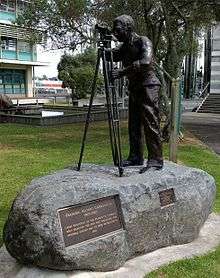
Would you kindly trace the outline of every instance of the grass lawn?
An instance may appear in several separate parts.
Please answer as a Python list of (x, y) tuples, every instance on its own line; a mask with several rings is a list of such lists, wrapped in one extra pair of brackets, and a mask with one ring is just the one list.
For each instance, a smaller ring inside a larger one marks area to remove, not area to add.
[[(1, 233), (5, 222), (12, 202), (18, 192), (35, 177), (41, 176), (58, 169), (77, 163), (81, 144), (82, 133), (84, 125), (80, 124), (68, 125), (57, 127), (34, 127), (12, 124), (2, 124), (0, 127), (0, 247), (2, 243)], [(179, 144), (179, 160), (186, 165), (203, 169), (215, 177), (218, 189), (214, 209), (215, 212), (220, 212), (220, 157), (216, 155), (197, 140), (186, 134), (186, 138)], [(149, 275), (148, 277), (220, 277), (220, 247), (214, 252), (204, 257), (178, 262)], [(96, 123), (90, 125), (85, 151), (84, 162), (103, 163), (111, 163), (112, 159), (108, 137), (107, 123)], [(123, 156), (127, 157), (128, 147), (126, 123), (122, 123), (122, 147)], [(168, 153), (167, 147), (165, 144), (164, 151), (166, 158)]]

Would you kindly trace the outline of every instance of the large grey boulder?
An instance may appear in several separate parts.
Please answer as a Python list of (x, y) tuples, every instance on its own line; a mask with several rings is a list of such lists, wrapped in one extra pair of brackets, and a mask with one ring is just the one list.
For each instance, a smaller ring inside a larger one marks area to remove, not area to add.
[[(161, 248), (166, 246), (191, 242), (197, 237), (202, 226), (208, 217), (211, 211), (216, 189), (214, 179), (203, 171), (166, 162), (163, 171), (147, 172), (140, 176), (137, 166), (126, 170), (124, 176), (119, 179), (116, 168), (109, 166), (83, 165), (82, 171), (78, 172), (71, 169), (66, 169), (41, 178), (35, 179), (15, 200), (4, 228), (4, 242), (9, 253), (20, 262), (53, 269), (65, 270), (84, 269), (98, 271), (107, 271), (116, 269), (123, 265), (129, 258)], [(100, 201), (96, 207), (104, 216), (99, 216), (99, 223), (103, 223), (101, 219), (111, 212), (111, 208), (105, 211), (106, 202), (110, 202), (109, 196), (115, 196), (121, 200), (117, 203), (118, 221), (113, 219), (103, 220), (108, 228), (109, 232), (103, 232), (98, 235), (93, 231), (95, 236), (85, 236), (85, 242), (73, 233), (72, 226), (77, 227), (74, 231), (81, 229), (80, 238), (86, 230), (79, 228), (79, 218), (77, 223), (68, 226), (71, 241), (67, 242), (63, 233), (64, 227), (60, 214), (63, 208), (70, 207), (70, 210), (64, 210), (66, 217), (76, 217), (79, 210), (86, 212), (89, 222), (93, 216), (88, 215), (96, 212), (90, 209), (93, 205), (90, 201), (96, 200)], [(71, 211), (72, 206), (79, 204), (83, 207), (76, 206)]]

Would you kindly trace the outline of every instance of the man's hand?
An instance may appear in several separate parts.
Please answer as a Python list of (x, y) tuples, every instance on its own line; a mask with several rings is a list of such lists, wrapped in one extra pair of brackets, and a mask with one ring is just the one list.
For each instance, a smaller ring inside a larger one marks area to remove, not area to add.
[(123, 69), (116, 69), (118, 70), (114, 70), (111, 72), (112, 78), (113, 80), (118, 79), (122, 77), (123, 77), (124, 73)]

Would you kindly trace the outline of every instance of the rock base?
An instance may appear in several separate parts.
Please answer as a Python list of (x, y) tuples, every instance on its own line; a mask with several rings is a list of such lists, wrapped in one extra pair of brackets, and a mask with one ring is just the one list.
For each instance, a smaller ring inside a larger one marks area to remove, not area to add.
[(197, 239), (190, 243), (182, 245), (177, 245), (156, 250), (145, 255), (139, 256), (127, 261), (124, 266), (115, 271), (107, 272), (67, 271), (63, 272), (61, 271), (49, 270), (28, 266), (23, 266), (17, 263), (15, 259), (12, 258), (4, 247), (0, 249), (0, 277), (11, 278), (28, 278), (26, 277), (37, 278), (41, 277), (44, 278), (50, 277), (51, 278), (142, 278), (147, 274), (161, 266), (163, 266), (169, 263), (182, 259), (191, 258), (195, 256), (203, 255), (214, 250), (220, 243), (220, 215), (211, 214), (203, 226)]
[[(44, 177), (34, 180), (15, 200), (4, 229), (4, 242), (9, 253), (21, 263), (60, 270), (78, 270), (107, 271), (118, 269), (130, 258), (142, 254), (170, 245), (188, 243), (197, 238), (200, 230), (210, 213), (216, 190), (214, 180), (211, 176), (200, 170), (182, 166), (166, 162), (163, 171), (147, 172), (140, 176), (138, 167), (127, 168), (124, 176), (120, 178), (117, 175), (117, 169), (109, 166), (83, 165), (82, 171), (78, 172), (71, 169), (66, 169)], [(64, 222), (70, 218), (70, 222)]]

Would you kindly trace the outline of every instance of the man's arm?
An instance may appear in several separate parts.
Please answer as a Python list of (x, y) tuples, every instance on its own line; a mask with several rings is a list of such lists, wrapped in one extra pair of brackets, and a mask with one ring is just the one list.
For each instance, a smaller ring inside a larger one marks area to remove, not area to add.
[(147, 64), (147, 66), (152, 62), (153, 54), (153, 49), (152, 42), (146, 37), (142, 37), (142, 43), (141, 56), (139, 61), (139, 65), (142, 66), (146, 66)]
[(126, 75), (132, 74), (134, 72), (138, 72), (143, 73), (146, 71), (147, 71), (149, 65), (152, 61), (153, 53), (153, 49), (151, 41), (146, 37), (142, 37), (141, 53), (140, 56), (139, 60), (136, 61), (132, 63), (132, 65), (120, 70), (114, 71), (112, 75), (114, 79), (116, 79), (122, 77)]
[(122, 56), (121, 45), (118, 46), (118, 47), (111, 49), (110, 48), (106, 49), (105, 48), (106, 60), (109, 61), (111, 60), (111, 54), (113, 58), (114, 63), (115, 62), (118, 62), (122, 60)]

